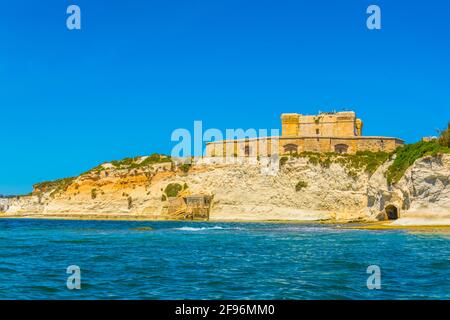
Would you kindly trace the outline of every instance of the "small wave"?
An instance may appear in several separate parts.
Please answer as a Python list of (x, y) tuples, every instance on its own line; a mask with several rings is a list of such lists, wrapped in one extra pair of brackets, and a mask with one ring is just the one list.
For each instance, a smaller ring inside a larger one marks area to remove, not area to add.
[(50, 243), (79, 243), (83, 244), (88, 243), (94, 243), (95, 241), (96, 240), (88, 239), (70, 239), (66, 240), (49, 240)]
[(296, 226), (292, 226), (290, 227), (281, 227), (272, 229), (270, 230), (279, 231), (298, 232), (315, 232), (313, 233), (322, 232), (326, 232), (339, 231), (335, 229), (330, 227), (321, 227), (323, 226), (318, 227), (314, 227)]
[(237, 230), (241, 228), (226, 228), (218, 226), (208, 227), (202, 227), (198, 228), (194, 227), (189, 227), (185, 226), (183, 227), (178, 228), (174, 228), (175, 230), (184, 231), (190, 231), (195, 232), (195, 231), (214, 230)]

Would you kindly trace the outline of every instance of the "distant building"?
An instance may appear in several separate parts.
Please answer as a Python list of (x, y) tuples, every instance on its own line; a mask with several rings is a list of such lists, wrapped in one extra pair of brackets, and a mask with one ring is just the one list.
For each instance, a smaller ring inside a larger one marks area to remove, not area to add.
[(434, 141), (438, 140), (438, 137), (434, 136), (426, 136), (428, 137), (424, 137), (423, 136), (422, 141), (427, 142)]
[(404, 144), (403, 140), (394, 137), (362, 136), (363, 123), (361, 119), (357, 118), (355, 112), (351, 111), (343, 112), (323, 112), (316, 115), (304, 115), (293, 113), (281, 114), (282, 135), (278, 137), (252, 138), (233, 140), (215, 141), (207, 144), (206, 155), (211, 157), (228, 156), (245, 156), (245, 157), (277, 154), (282, 155), (306, 152), (329, 152), (353, 154), (359, 151), (370, 151), (374, 152), (381, 151), (389, 152)]

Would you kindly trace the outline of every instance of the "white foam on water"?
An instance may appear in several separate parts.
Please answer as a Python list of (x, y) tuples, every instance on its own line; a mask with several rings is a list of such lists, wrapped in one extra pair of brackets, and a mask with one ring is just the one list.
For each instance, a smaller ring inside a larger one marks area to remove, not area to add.
[(192, 232), (208, 230), (240, 230), (240, 228), (226, 228), (218, 226), (208, 227), (203, 227), (199, 228), (191, 227), (184, 226), (184, 227), (177, 228), (173, 228), (176, 230), (183, 231), (192, 231)]
[(295, 226), (291, 227), (285, 227), (275, 228), (271, 230), (278, 231), (289, 231), (308, 232), (329, 232), (335, 230), (334, 228), (326, 227), (314, 227), (298, 226)]

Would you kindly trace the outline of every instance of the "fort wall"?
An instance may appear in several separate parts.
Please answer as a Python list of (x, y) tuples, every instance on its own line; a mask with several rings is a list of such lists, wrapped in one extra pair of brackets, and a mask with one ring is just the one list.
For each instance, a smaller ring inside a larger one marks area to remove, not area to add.
[(355, 112), (351, 111), (324, 113), (317, 115), (304, 115), (293, 113), (281, 114), (282, 137), (252, 138), (236, 140), (228, 140), (208, 143), (206, 149), (206, 156), (212, 157), (217, 156), (225, 157), (242, 156), (269, 156), (275, 153), (282, 155), (306, 152), (330, 152), (354, 154), (359, 151), (386, 152), (394, 151), (399, 146), (403, 145), (403, 141), (399, 138), (375, 136), (362, 136), (363, 121), (357, 118)]
[(235, 140), (220, 142), (214, 142), (207, 144), (206, 152), (206, 156), (211, 157), (217, 157), (221, 156), (225, 157), (240, 156), (269, 156), (275, 153), (275, 149), (279, 155), (294, 154), (304, 152), (316, 152), (318, 153), (329, 152), (354, 154), (359, 151), (384, 152), (392, 152), (399, 146), (403, 145), (403, 141), (397, 138), (385, 137), (364, 137), (357, 136), (353, 137), (272, 137), (269, 139), (261, 139)]

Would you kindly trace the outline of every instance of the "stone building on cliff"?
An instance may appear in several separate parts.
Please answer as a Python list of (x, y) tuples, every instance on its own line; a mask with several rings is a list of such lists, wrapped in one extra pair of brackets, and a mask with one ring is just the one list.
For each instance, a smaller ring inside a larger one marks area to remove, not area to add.
[(257, 138), (251, 137), (245, 137), (241, 139), (237, 139), (209, 142), (206, 147), (206, 157), (261, 156), (295, 154), (303, 152), (332, 152), (344, 154), (354, 154), (359, 151), (370, 151), (375, 152), (380, 151), (389, 152), (404, 144), (402, 139), (392, 137), (374, 136), (362, 136), (363, 124), (361, 119), (357, 118), (355, 112), (351, 111), (341, 112), (323, 112), (316, 115), (305, 115), (294, 113), (281, 114), (281, 136), (261, 137)]

